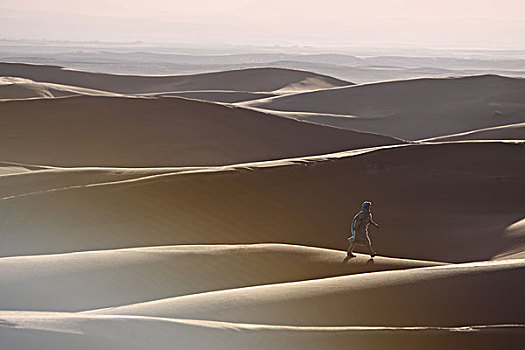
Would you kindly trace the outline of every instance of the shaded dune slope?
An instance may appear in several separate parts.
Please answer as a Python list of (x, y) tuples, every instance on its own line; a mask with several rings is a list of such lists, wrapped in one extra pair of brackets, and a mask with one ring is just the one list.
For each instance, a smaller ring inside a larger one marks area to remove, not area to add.
[(368, 261), (368, 257), (362, 256), (346, 261), (346, 252), (308, 247), (273, 244), (258, 244), (254, 245), (221, 245), (171, 246), (72, 253), (68, 254), (0, 258), (0, 280), (1, 310), (24, 310), (75, 311), (135, 303), (176, 296), (256, 285), (303, 280), (376, 271), (440, 265), (434, 262), (377, 257), (374, 261)]
[(0, 317), (3, 321), (0, 330), (0, 345), (13, 350), (52, 350), (71, 347), (75, 343), (75, 348), (88, 349), (163, 349), (171, 347), (186, 349), (287, 349), (311, 350), (334, 348), (346, 348), (350, 346), (377, 349), (429, 349), (462, 348), (491, 349), (498, 348), (519, 349), (525, 333), (523, 325), (503, 325), (450, 328), (440, 327), (403, 328), (387, 327), (302, 327), (261, 325), (142, 317), (83, 314), (30, 312), (24, 313), (0, 312)]
[(56, 66), (37, 65), (14, 63), (0, 63), (0, 76), (8, 76), (25, 78), (41, 82), (47, 82), (81, 87), (117, 93), (144, 93), (203, 90), (227, 90), (251, 92), (290, 91), (308, 90), (338, 86), (351, 85), (351, 83), (327, 76), (304, 71), (279, 68), (260, 68), (233, 70), (229, 71), (181, 76), (144, 76), (122, 75), (86, 72), (67, 69)]
[(231, 164), (259, 160), (265, 160), (332, 152), (349, 149), (399, 143), (397, 139), (376, 135), (326, 127), (235, 107), (179, 98), (138, 98), (80, 96), (49, 100), (11, 101), (0, 103), (0, 122), (3, 126), (0, 130), (0, 159), (4, 161), (62, 166), (104, 166), (139, 167), (205, 165)]
[(385, 82), (322, 90), (247, 102), (249, 106), (279, 111), (296, 112), (296, 117), (302, 119), (328, 125), (378, 133), (413, 140), (452, 134), (472, 130), (525, 121), (525, 79), (488, 75), (457, 78), (438, 78)]
[[(520, 259), (501, 262), (485, 262), (363, 274), (289, 283), (252, 287), (199, 294), (93, 311), (99, 314), (148, 316), (214, 320), (232, 322), (309, 326), (359, 325), (382, 326), (386, 322), (392, 326), (454, 326), (484, 324), (524, 323), (522, 290), (525, 282), (521, 277), (525, 271), (525, 261)], [(494, 296), (500, 296), (500, 300), (494, 300)]]
[[(523, 188), (525, 149), (523, 144), (478, 142), (425, 145), (396, 146), (357, 155), (352, 152), (285, 162), (277, 161), (172, 173), (107, 185), (73, 188), (30, 194), (0, 201), (0, 219), (3, 235), (0, 255), (7, 256), (64, 252), (152, 245), (275, 242), (341, 249), (346, 249), (349, 221), (364, 199), (373, 200), (375, 217), (381, 226), (380, 230), (370, 228), (374, 247), (381, 255), (440, 261), (468, 261), (492, 258), (523, 242), (523, 236), (507, 236), (504, 229), (522, 219), (525, 208)], [(9, 191), (17, 177), (29, 176), (22, 174), (11, 176)]]

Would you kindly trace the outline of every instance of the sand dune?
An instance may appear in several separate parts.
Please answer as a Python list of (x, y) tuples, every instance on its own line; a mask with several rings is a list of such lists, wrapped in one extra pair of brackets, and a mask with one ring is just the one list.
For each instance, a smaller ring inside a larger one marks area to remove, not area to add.
[(265, 160), (332, 152), (341, 150), (399, 143), (397, 139), (377, 135), (330, 128), (239, 108), (179, 98), (143, 98), (80, 96), (49, 100), (12, 101), (0, 103), (0, 122), (4, 125), (0, 131), (0, 159), (8, 161), (59, 166), (90, 166), (145, 167), (231, 164), (259, 160)]
[(524, 325), (481, 325), (451, 328), (443, 327), (310, 327), (275, 326), (144, 317), (93, 315), (65, 313), (17, 312), (1, 312), (0, 317), (3, 321), (0, 327), (0, 345), (10, 349), (39, 350), (69, 348), (73, 346), (77, 349), (163, 349), (170, 347), (185, 349), (201, 349), (205, 348), (222, 349), (311, 349), (359, 347), (377, 349), (422, 349), (464, 348), (491, 349), (503, 347), (507, 349), (519, 349), (524, 337)]
[(270, 92), (277, 91), (282, 92), (321, 89), (330, 87), (351, 85), (352, 83), (327, 76), (304, 71), (279, 68), (260, 68), (233, 70), (221, 72), (174, 76), (141, 76), (95, 73), (72, 70), (56, 66), (37, 65), (16, 63), (0, 63), (0, 76), (8, 76), (25, 78), (40, 82), (46, 82), (80, 87), (117, 93), (136, 94), (145, 93), (205, 90), (226, 90), (252, 92)]
[[(505, 228), (523, 218), (524, 145), (520, 144), (493, 142), (475, 142), (426, 145), (396, 146), (360, 154), (356, 151), (306, 159), (257, 163), (228, 167), (208, 168), (120, 182), (99, 186), (81, 186), (17, 197), (0, 202), (0, 219), (3, 233), (0, 254), (6, 256), (53, 253), (156, 245), (278, 242), (345, 250), (350, 218), (364, 199), (371, 199), (375, 204), (374, 212), (382, 229), (371, 228), (373, 243), (377, 251), (386, 256), (439, 261), (466, 261), (489, 259), (523, 242), (523, 236), (505, 236)], [(10, 176), (8, 188), (16, 187), (16, 178), (27, 184), (24, 174)], [(96, 180), (105, 183), (102, 173), (98, 171)], [(83, 184), (82, 174), (76, 174)]]
[[(458, 326), (472, 324), (524, 323), (522, 290), (525, 286), (522, 276), (525, 271), (525, 261), (521, 259), (501, 262), (485, 262), (363, 274), (264, 286), (259, 286), (192, 295), (93, 311), (99, 314), (186, 318), (248, 323), (307, 326), (361, 325), (380, 326), (386, 323), (393, 326)], [(499, 300), (494, 300), (495, 295), (506, 297)]]
[(374, 261), (368, 261), (368, 256), (359, 256), (350, 260), (345, 260), (346, 252), (307, 247), (274, 244), (222, 245), (170, 246), (72, 253), (68, 254), (0, 258), (0, 296), (0, 310), (36, 310), (73, 311), (100, 308), (210, 291), (273, 283), (303, 280), (376, 271), (440, 265), (433, 262), (377, 257)]
[(288, 112), (300, 119), (328, 125), (389, 135), (411, 140), (435, 137), (479, 129), (514, 123), (523, 122), (525, 113), (525, 79), (509, 78), (491, 75), (458, 78), (432, 79), (419, 79), (387, 82), (329, 89), (247, 102), (245, 105), (260, 108)]

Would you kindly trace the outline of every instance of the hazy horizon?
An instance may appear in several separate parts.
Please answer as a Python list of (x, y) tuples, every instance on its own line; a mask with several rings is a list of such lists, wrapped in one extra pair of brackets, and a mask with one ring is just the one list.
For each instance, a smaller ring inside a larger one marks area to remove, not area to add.
[(447, 0), (431, 4), (413, 0), (398, 1), (376, 0), (366, 2), (329, 0), (321, 3), (316, 1), (238, 0), (229, 0), (218, 2), (203, 0), (184, 3), (163, 0), (135, 1), (94, 0), (89, 2), (70, 2), (63, 0), (52, 0), (44, 3), (36, 0), (0, 0), (0, 28), (2, 39), (19, 40), (120, 41), (177, 42), (194, 44), (299, 45), (321, 46), (325, 45), (418, 46), (428, 47), (516, 49), (525, 46), (525, 3), (516, 0), (488, 1), (457, 1)]

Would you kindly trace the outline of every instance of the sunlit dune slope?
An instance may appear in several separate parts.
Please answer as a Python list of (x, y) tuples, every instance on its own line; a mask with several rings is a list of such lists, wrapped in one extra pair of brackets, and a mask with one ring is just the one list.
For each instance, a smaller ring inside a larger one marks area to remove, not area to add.
[(435, 138), (430, 141), (451, 141), (474, 140), (525, 140), (525, 123), (517, 123), (515, 124), (505, 125), (496, 127), (481, 129), (452, 135)]
[(144, 93), (203, 90), (227, 90), (251, 92), (294, 91), (309, 90), (339, 86), (352, 85), (349, 82), (323, 75), (304, 71), (280, 68), (259, 68), (235, 70), (211, 73), (177, 76), (144, 76), (122, 75), (86, 72), (67, 69), (57, 66), (53, 66), (13, 63), (0, 63), (0, 76), (8, 76), (25, 78), (37, 81), (61, 84), (87, 88), (117, 93)]
[(4, 161), (61, 166), (109, 166), (132, 167), (205, 165), (231, 164), (259, 160), (277, 159), (295, 156), (319, 154), (350, 149), (397, 143), (402, 141), (389, 137), (326, 127), (235, 107), (179, 98), (140, 98), (80, 96), (48, 100), (9, 101), (0, 103), (0, 159)]
[(103, 96), (113, 96), (117, 94), (84, 88), (43, 82), (36, 82), (28, 79), (9, 77), (0, 77), (0, 100), (22, 99), (33, 98), (48, 98), (80, 95)]
[[(50, 167), (33, 165), (32, 165), (8, 162), (1, 162), (0, 160), (0, 176), (5, 175), (9, 175), (30, 172), (34, 170), (46, 170)], [(6, 184), (3, 179), (1, 183)]]
[(523, 325), (486, 325), (450, 328), (444, 327), (426, 327), (406, 328), (384, 327), (301, 327), (246, 324), (160, 318), (85, 314), (73, 313), (11, 312), (0, 312), (2, 323), (0, 330), (0, 345), (13, 350), (44, 350), (71, 349), (72, 343), (76, 349), (100, 349), (131, 350), (178, 348), (185, 349), (284, 349), (312, 350), (334, 348), (360, 347), (368, 349), (442, 349), (446, 348), (463, 349), (493, 349), (497, 348), (520, 349), (525, 334)]
[[(358, 155), (354, 152), (283, 162), (279, 161), (233, 167), (207, 168), (177, 172), (167, 168), (166, 174), (108, 184), (99, 171), (91, 184), (81, 173), (72, 172), (78, 179), (60, 180), (54, 188), (51, 180), (45, 188), (34, 188), (31, 183), (39, 183), (37, 171), (32, 174), (12, 175), (2, 197), (11, 198), (0, 201), (0, 221), (2, 225), (1, 255), (8, 256), (155, 245), (277, 242), (340, 249), (346, 249), (350, 220), (365, 199), (373, 201), (373, 213), (381, 229), (370, 228), (373, 244), (379, 255), (439, 261), (467, 261), (489, 259), (523, 242), (523, 236), (507, 236), (504, 229), (523, 218), (524, 207), (525, 149), (523, 144), (478, 142), (426, 145), (396, 146)], [(21, 178), (27, 193), (13, 193), (17, 177)], [(122, 169), (119, 176), (126, 176), (126, 170)], [(69, 183), (63, 190), (61, 183)], [(117, 179), (110, 175), (109, 182)]]
[(515, 222), (511, 225), (506, 228), (504, 232), (504, 236), (515, 240), (516, 244), (505, 251), (494, 257), (495, 260), (500, 259), (507, 259), (518, 258), (525, 259), (525, 216), (522, 219)]
[(413, 140), (446, 135), (478, 129), (525, 121), (525, 79), (504, 77), (493, 75), (485, 75), (457, 78), (438, 78), (395, 81), (361, 85), (303, 93), (249, 102), (245, 104), (255, 107), (286, 112), (297, 112), (295, 117), (323, 124), (378, 133)]
[(372, 273), (266, 286), (260, 286), (192, 295), (93, 311), (99, 314), (167, 317), (214, 320), (232, 322), (309, 326), (359, 325), (380, 326), (387, 324), (391, 326), (454, 326), (482, 324), (525, 323), (523, 292), (525, 281), (522, 277), (525, 271), (525, 261), (520, 259), (501, 262), (461, 264), (447, 266)]
[(217, 245), (171, 246), (98, 251), (53, 255), (29, 256), (0, 259), (0, 296), (0, 310), (38, 310), (73, 311), (100, 308), (210, 291), (281, 282), (285, 282), (376, 271), (439, 265), (432, 262), (378, 257), (373, 261), (362, 255), (345, 261), (346, 252), (308, 247), (272, 244), (251, 245)]
[(47, 89), (36, 85), (22, 84), (9, 81), (5, 78), (0, 78), (0, 99), (14, 99), (37, 98), (50, 98), (54, 97), (53, 93)]

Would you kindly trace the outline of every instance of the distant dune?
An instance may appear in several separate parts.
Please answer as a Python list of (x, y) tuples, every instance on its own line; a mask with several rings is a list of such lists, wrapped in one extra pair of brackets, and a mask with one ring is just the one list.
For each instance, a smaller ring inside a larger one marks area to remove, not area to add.
[(352, 85), (352, 83), (327, 76), (309, 72), (282, 68), (260, 68), (233, 70), (220, 72), (177, 76), (143, 76), (119, 75), (78, 71), (55, 66), (37, 65), (17, 63), (0, 63), (0, 76), (20, 77), (40, 82), (46, 82), (80, 87), (116, 93), (126, 93), (131, 94), (163, 92), (209, 90), (224, 90), (248, 92), (298, 91)]
[(327, 127), (240, 108), (178, 98), (136, 98), (79, 96), (49, 100), (12, 101), (0, 103), (0, 121), (3, 126), (0, 130), (0, 159), (13, 162), (60, 166), (100, 166), (123, 167), (211, 165), (233, 164), (258, 160), (266, 160), (308, 155), (389, 144), (394, 144), (402, 142), (394, 138)]
[(419, 79), (378, 83), (339, 88), (290, 95), (249, 102), (245, 105), (266, 109), (287, 112), (292, 116), (322, 124), (389, 135), (411, 140), (442, 136), (489, 127), (523, 122), (525, 113), (525, 79), (486, 75), (460, 78), (430, 79)]
[(261, 52), (242, 53), (235, 50), (221, 53), (215, 52), (196, 52), (181, 55), (180, 48), (153, 47), (149, 44), (124, 44), (124, 48), (118, 44), (90, 43), (88, 47), (73, 43), (27, 42), (23, 45), (17, 45), (12, 42), (0, 40), (0, 60), (15, 62), (28, 62), (63, 66), (81, 70), (120, 74), (157, 75), (171, 75), (190, 74), (259, 67), (275, 67), (304, 70), (328, 75), (357, 83), (365, 83), (392, 80), (440, 76), (438, 77), (490, 74), (524, 77), (525, 61), (519, 51), (474, 50), (467, 52), (459, 50), (451, 58), (448, 50), (398, 50), (391, 48), (383, 50), (358, 50), (359, 57), (346, 54), (322, 53), (309, 53), (311, 48), (301, 48), (302, 53), (297, 53), (295, 48), (266, 48)]
[(279, 242), (345, 250), (350, 221), (364, 199), (373, 200), (375, 216), (382, 229), (371, 228), (373, 244), (380, 255), (439, 261), (469, 261), (492, 258), (523, 242), (523, 236), (505, 236), (505, 229), (522, 218), (525, 209), (523, 188), (525, 149), (523, 144), (475, 143), (398, 146), (357, 155), (352, 152), (285, 162), (279, 161), (228, 167), (193, 169), (182, 171), (158, 169), (159, 175), (135, 173), (128, 175), (126, 169), (101, 172), (68, 171), (53, 182), (49, 171), (12, 175), (1, 190), (7, 199), (0, 201), (0, 216), (3, 232), (0, 254), (4, 256), (38, 254), (158, 245)]
[(0, 280), (1, 310), (34, 310), (73, 311), (99, 308), (204, 292), (265, 284), (303, 280), (376, 271), (440, 265), (432, 262), (378, 257), (372, 264), (364, 255), (346, 262), (346, 252), (308, 247), (273, 244), (251, 245), (216, 245), (170, 246), (84, 252), (56, 255), (46, 255), (0, 258)]

